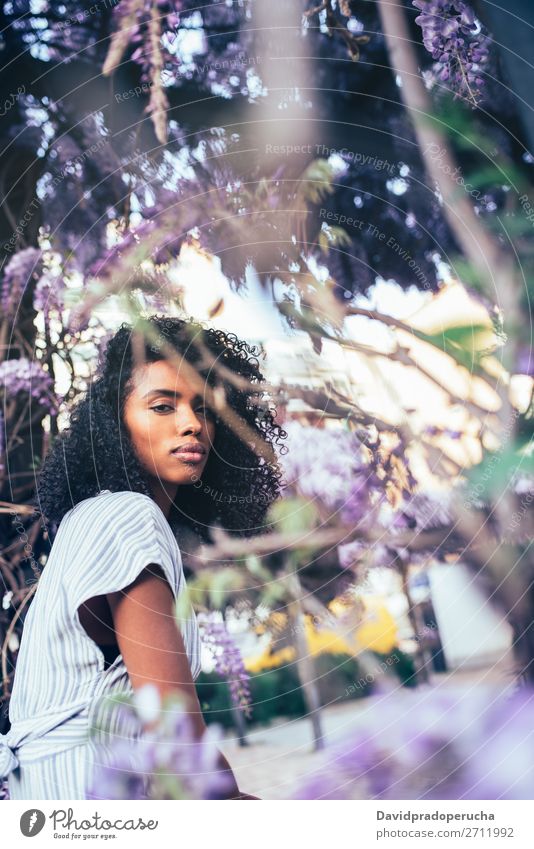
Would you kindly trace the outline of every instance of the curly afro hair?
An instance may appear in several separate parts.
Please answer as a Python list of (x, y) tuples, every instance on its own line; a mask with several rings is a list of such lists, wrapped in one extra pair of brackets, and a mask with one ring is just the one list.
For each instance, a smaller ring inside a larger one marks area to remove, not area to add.
[[(160, 344), (170, 344), (180, 357), (185, 358), (208, 385), (224, 393), (227, 407), (248, 426), (248, 436), (254, 435), (253, 443), (240, 437), (214, 412), (216, 427), (214, 443), (202, 475), (202, 487), (190, 484), (179, 487), (168, 520), (173, 531), (189, 529), (204, 541), (210, 541), (210, 526), (218, 525), (230, 533), (246, 536), (268, 529), (265, 521), (268, 508), (279, 495), (282, 475), (275, 449), (288, 434), (275, 422), (275, 411), (263, 388), (255, 389), (254, 385), (264, 380), (256, 355), (259, 351), (232, 334), (204, 326), (192, 318), (184, 319), (154, 315), (144, 320), (149, 331), (133, 337), (134, 328), (125, 321), (101, 349), (95, 377), (84, 396), (71, 411), (69, 426), (55, 438), (38, 477), (34, 506), (52, 524), (58, 526), (66, 512), (80, 501), (96, 495), (103, 489), (114, 491), (129, 490), (151, 495), (146, 474), (136, 455), (123, 419), (124, 404), (132, 388), (132, 371), (140, 361), (136, 341), (140, 339), (146, 363), (166, 359)], [(158, 344), (153, 343), (155, 332)], [(214, 360), (221, 368), (214, 368)]]

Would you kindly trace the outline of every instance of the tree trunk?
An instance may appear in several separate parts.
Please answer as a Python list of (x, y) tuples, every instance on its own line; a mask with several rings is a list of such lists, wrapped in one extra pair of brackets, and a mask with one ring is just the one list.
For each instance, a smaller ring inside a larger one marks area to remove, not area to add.
[(314, 662), (309, 652), (305, 631), (305, 621), (299, 601), (292, 601), (288, 607), (291, 630), (294, 635), (294, 643), (296, 654), (297, 670), (303, 693), (307, 711), (312, 724), (314, 739), (314, 747), (316, 751), (323, 749), (325, 745), (322, 729), (320, 712), (322, 707), (316, 679)]
[(232, 705), (232, 715), (237, 733), (238, 741), (240, 747), (245, 747), (249, 745), (246, 734), (246, 726), (242, 710), (241, 710), (234, 705)]
[(423, 632), (423, 622), (419, 620), (417, 607), (414, 603), (409, 589), (408, 578), (408, 565), (399, 557), (398, 564), (402, 582), (402, 588), (408, 604), (408, 617), (415, 636), (417, 646), (414, 657), (415, 675), (417, 684), (424, 683), (429, 683), (430, 679), (429, 670), (429, 661), (427, 657), (421, 637)]

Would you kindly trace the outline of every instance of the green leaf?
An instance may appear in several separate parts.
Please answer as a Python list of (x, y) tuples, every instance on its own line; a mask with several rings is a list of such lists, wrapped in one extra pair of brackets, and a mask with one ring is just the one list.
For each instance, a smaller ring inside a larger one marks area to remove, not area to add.
[(530, 237), (532, 230), (532, 223), (527, 220), (520, 211), (516, 212), (496, 215), (491, 213), (485, 216), (483, 220), (486, 226), (493, 231), (502, 233), (505, 229), (507, 236), (519, 237), (524, 235)]
[(482, 324), (472, 324), (464, 326), (458, 326), (447, 328), (440, 333), (432, 334), (424, 334), (423, 339), (451, 356), (460, 364), (470, 369), (479, 364), (482, 357), (488, 353), (487, 340), (491, 329)]
[(309, 164), (304, 171), (299, 182), (297, 194), (300, 200), (306, 203), (317, 204), (328, 194), (332, 193), (335, 190), (332, 184), (335, 172), (330, 163), (325, 159), (316, 159)]
[(259, 556), (252, 554), (245, 557), (245, 565), (249, 573), (255, 577), (263, 581), (267, 581), (271, 580), (271, 574), (267, 568), (263, 564)]
[(220, 609), (231, 595), (238, 591), (243, 589), (243, 580), (242, 576), (236, 568), (227, 567), (213, 573), (209, 590), (209, 597), (212, 606)]
[(281, 602), (287, 601), (288, 591), (283, 581), (273, 580), (271, 576), (270, 581), (266, 584), (261, 596), (261, 601), (266, 607), (271, 608), (276, 607)]
[(503, 176), (500, 171), (493, 164), (489, 164), (474, 171), (468, 173), (468, 175), (462, 175), (465, 183), (478, 188), (488, 187), (493, 187), (498, 183), (504, 183)]
[(527, 444), (515, 441), (507, 446), (501, 451), (488, 452), (481, 463), (468, 472), (469, 488), (472, 494), (483, 501), (491, 502), (502, 495), (509, 486), (512, 476), (517, 472), (524, 474), (534, 474), (534, 455), (531, 439)]
[(40, 468), (41, 466), (42, 460), (40, 456), (38, 455), (34, 455), (31, 462), (30, 467), (32, 470), (36, 470)]
[(351, 239), (347, 232), (343, 228), (334, 226), (326, 225), (321, 228), (318, 238), (318, 243), (320, 248), (324, 254), (328, 254), (330, 246), (341, 247), (350, 247), (351, 243)]
[(188, 587), (186, 586), (176, 599), (175, 604), (175, 619), (179, 622), (189, 618), (191, 610), (191, 601)]
[(319, 517), (318, 510), (313, 502), (301, 497), (295, 497), (280, 500), (272, 505), (269, 511), (269, 520), (273, 522), (276, 531), (293, 535), (316, 527)]
[(451, 263), (453, 276), (461, 281), (465, 286), (469, 287), (478, 292), (485, 292), (487, 288), (486, 282), (472, 264), (460, 256), (455, 256)]

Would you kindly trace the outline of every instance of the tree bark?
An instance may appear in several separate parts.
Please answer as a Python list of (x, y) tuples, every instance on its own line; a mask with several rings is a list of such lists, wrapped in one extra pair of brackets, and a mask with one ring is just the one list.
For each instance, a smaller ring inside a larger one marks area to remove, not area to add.
[(308, 714), (312, 725), (315, 750), (322, 750), (325, 745), (320, 714), (322, 706), (316, 679), (314, 663), (309, 651), (305, 631), (305, 621), (300, 602), (296, 600), (289, 603), (288, 609), (291, 628), (293, 632), (298, 675), (301, 685)]

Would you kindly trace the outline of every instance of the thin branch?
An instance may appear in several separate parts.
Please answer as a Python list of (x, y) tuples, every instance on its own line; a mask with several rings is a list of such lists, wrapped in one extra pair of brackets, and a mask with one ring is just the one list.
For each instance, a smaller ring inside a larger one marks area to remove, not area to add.
[(318, 528), (306, 532), (280, 533), (276, 532), (245, 539), (231, 536), (217, 528), (213, 528), (214, 544), (200, 546), (196, 555), (196, 560), (205, 565), (215, 561), (243, 558), (253, 554), (266, 556), (283, 551), (306, 548), (319, 549), (359, 540), (370, 543), (380, 543), (396, 548), (401, 548), (416, 551), (433, 550), (448, 543), (447, 550), (456, 551), (461, 545), (451, 541), (451, 535), (455, 533), (452, 525), (427, 531), (401, 532), (393, 534), (388, 533), (387, 529), (369, 530), (363, 531), (356, 529), (350, 530), (346, 527)]

